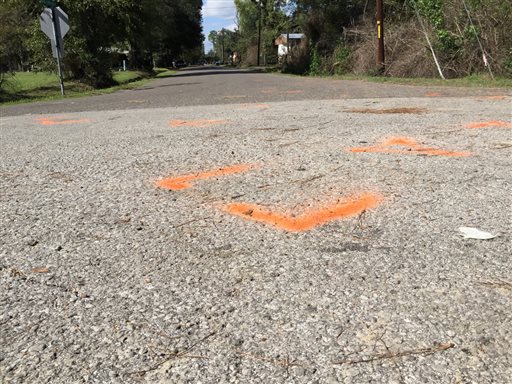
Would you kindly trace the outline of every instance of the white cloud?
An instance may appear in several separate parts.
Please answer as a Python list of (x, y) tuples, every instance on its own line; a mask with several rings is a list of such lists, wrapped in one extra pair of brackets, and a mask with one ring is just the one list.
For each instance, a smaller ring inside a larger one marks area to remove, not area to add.
[(238, 27), (239, 26), (235, 23), (231, 23), (233, 24), (230, 24), (224, 27), (226, 29), (234, 32)]
[(233, 0), (207, 0), (205, 5), (203, 5), (202, 14), (204, 18), (209, 17), (216, 17), (226, 19), (234, 19), (236, 15), (236, 9)]

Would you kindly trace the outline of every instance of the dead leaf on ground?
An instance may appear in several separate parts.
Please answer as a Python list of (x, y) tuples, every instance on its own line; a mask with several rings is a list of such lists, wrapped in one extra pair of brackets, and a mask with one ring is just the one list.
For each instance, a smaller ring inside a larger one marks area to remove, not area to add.
[(497, 237), (498, 235), (483, 231), (479, 229), (471, 227), (460, 227), (459, 230), (464, 239), (468, 239), (487, 240), (492, 239)]
[(39, 268), (35, 268), (31, 270), (32, 272), (37, 273), (47, 273), (49, 272), (49, 268), (47, 267), (41, 267)]

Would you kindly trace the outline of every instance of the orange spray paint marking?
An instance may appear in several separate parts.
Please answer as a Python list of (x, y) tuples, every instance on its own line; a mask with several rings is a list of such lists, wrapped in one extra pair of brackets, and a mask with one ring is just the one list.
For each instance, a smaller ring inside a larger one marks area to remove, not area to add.
[(300, 94), (305, 92), (302, 90), (291, 90), (283, 92), (285, 94)]
[[(368, 152), (380, 153), (397, 154), (420, 154), (432, 156), (437, 156), (460, 157), (471, 156), (471, 153), (467, 152), (461, 152), (444, 150), (428, 147), (424, 147), (417, 143), (417, 141), (411, 138), (405, 137), (393, 137), (378, 145), (366, 147), (359, 147), (351, 148), (350, 151), (355, 153)], [(406, 147), (406, 149), (396, 149), (395, 146), (399, 146)]]
[(426, 97), (440, 97), (441, 95), (441, 93), (436, 92), (433, 92), (425, 94)]
[(240, 173), (244, 172), (251, 169), (256, 167), (253, 165), (244, 164), (236, 165), (209, 171), (169, 178), (163, 179), (156, 182), (156, 186), (158, 187), (176, 191), (186, 189), (192, 187), (191, 181), (201, 180), (233, 174)]
[(264, 104), (250, 103), (246, 103), (244, 104), (240, 104), (239, 107), (245, 109), (256, 108), (267, 109), (271, 106), (268, 104)]
[(228, 121), (225, 120), (172, 120), (168, 123), (173, 127), (199, 127), (201, 128), (215, 125), (224, 124)]
[(297, 232), (307, 231), (332, 221), (357, 215), (366, 210), (376, 207), (384, 199), (379, 195), (368, 193), (342, 203), (337, 203), (307, 212), (299, 216), (289, 215), (273, 212), (254, 204), (233, 203), (226, 206), (222, 209), (231, 214), (239, 216), (249, 220), (260, 222), (273, 226), (286, 231)]
[(501, 100), (506, 99), (507, 96), (503, 95), (494, 95), (492, 96), (486, 96), (482, 97), (482, 99), (493, 100)]
[(82, 119), (70, 119), (62, 117), (53, 117), (51, 118), (45, 117), (37, 119), (40, 125), (58, 125), (73, 124), (86, 123), (92, 121), (89, 119), (84, 118)]
[(497, 121), (492, 121), (476, 123), (473, 123), (466, 125), (466, 128), (470, 128), (474, 129), (491, 127), (504, 128), (512, 128), (512, 124), (502, 121), (495, 120)]

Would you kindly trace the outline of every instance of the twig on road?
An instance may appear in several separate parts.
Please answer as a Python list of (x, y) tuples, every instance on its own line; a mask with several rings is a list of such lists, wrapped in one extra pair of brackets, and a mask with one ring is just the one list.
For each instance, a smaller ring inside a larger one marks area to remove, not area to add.
[(167, 362), (173, 359), (182, 358), (207, 359), (207, 356), (197, 355), (189, 355), (188, 353), (196, 347), (196, 346), (217, 333), (217, 331), (214, 331), (194, 343), (189, 347), (180, 352), (174, 353), (170, 355), (163, 360), (149, 368), (142, 370), (132, 372), (128, 372), (127, 375), (140, 375), (142, 376), (149, 372), (154, 371)]
[(357, 230), (355, 229), (359, 229), (362, 231), (364, 230), (363, 223), (364, 216), (366, 212), (366, 210), (363, 210), (358, 216), (356, 224), (351, 232), (352, 233), (353, 233)]
[(289, 355), (283, 359), (277, 359), (271, 358), (264, 356), (241, 351), (242, 350), (234, 350), (235, 354), (241, 357), (247, 357), (256, 360), (270, 363), (277, 366), (281, 367), (287, 370), (291, 367), (295, 366), (299, 366), (304, 367), (304, 365), (297, 363), (295, 359), (290, 359)]
[(178, 228), (198, 221), (210, 219), (211, 217), (211, 216), (209, 217), (204, 217), (195, 219), (179, 224), (176, 225), (172, 228)]
[(424, 132), (431, 135), (430, 136), (434, 137), (438, 135), (450, 133), (457, 132), (464, 130), (466, 129), (464, 128), (457, 128), (459, 129), (450, 130), (440, 131), (436, 131)]
[(342, 360), (332, 363), (337, 365), (348, 364), (357, 364), (370, 362), (378, 360), (389, 359), (399, 357), (403, 357), (417, 355), (422, 355), (427, 356), (435, 353), (444, 351), (455, 347), (455, 343), (442, 343), (432, 347), (426, 348), (422, 348), (411, 350), (401, 351), (393, 353), (391, 352), (382, 353), (371, 356), (367, 358), (358, 359), (350, 360)]
[(335, 121), (333, 120), (329, 120), (331, 121), (324, 122), (317, 125), (316, 128), (318, 128), (318, 130), (322, 130), (328, 128), (324, 126), (326, 126), (331, 123)]
[(512, 290), (512, 283), (502, 280), (497, 280), (495, 281), (490, 281), (482, 282), (478, 282), (479, 285), (491, 288), (499, 288), (503, 289)]
[(318, 175), (307, 179), (295, 180), (292, 182), (297, 183), (298, 183), (302, 185), (313, 181), (324, 177), (324, 175)]
[(512, 147), (512, 143), (507, 143), (503, 142), (505, 143), (500, 143), (494, 144), (496, 145), (492, 148), (495, 149), (504, 149)]

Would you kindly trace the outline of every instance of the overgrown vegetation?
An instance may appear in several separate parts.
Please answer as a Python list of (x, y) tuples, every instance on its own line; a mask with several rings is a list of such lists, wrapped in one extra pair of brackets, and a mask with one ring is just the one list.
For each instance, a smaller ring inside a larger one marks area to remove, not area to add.
[[(512, 22), (512, 2), (500, 0), (384, 0), (386, 56), (385, 75), (399, 77), (438, 77), (439, 73), (433, 57), (432, 50), (439, 62), (441, 71), (446, 78), (462, 77), (485, 72), (489, 76), (512, 76), (512, 40), (508, 29)], [(224, 48), (225, 54), (236, 51), (240, 52), (244, 64), (255, 65), (258, 40), (258, 25), (260, 18), (262, 26), (261, 49), (262, 61), (278, 64), (277, 50), (273, 41), (282, 33), (305, 33), (305, 39), (284, 58), (278, 61), (283, 71), (288, 72), (321, 75), (350, 73), (371, 75), (381, 73), (376, 63), (377, 42), (374, 22), (376, 1), (369, 0), (235, 0), (239, 22), (237, 31), (224, 31), (223, 49), (219, 44), (221, 40), (213, 38), (214, 54), (218, 56)]]

